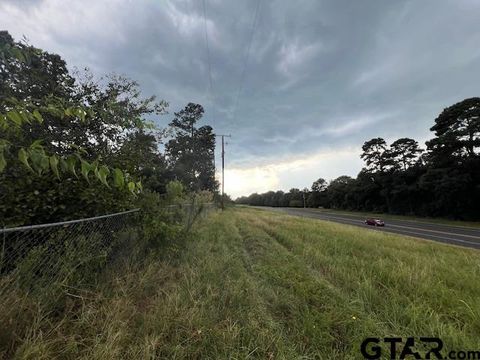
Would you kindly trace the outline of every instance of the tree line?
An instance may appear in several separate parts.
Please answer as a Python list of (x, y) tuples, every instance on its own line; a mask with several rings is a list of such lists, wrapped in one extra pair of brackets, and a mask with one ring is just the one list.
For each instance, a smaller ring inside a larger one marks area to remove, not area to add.
[(236, 203), (261, 206), (322, 207), (327, 208), (400, 214), (473, 220), (480, 220), (480, 97), (466, 99), (444, 109), (435, 120), (430, 130), (434, 133), (433, 138), (425, 143), (426, 148), (422, 149), (416, 140), (409, 138), (401, 138), (389, 144), (382, 138), (378, 137), (365, 142), (362, 147), (361, 157), (364, 161), (365, 165), (356, 177), (341, 176), (329, 182), (322, 178), (315, 181), (311, 187), (302, 190), (294, 188), (287, 192), (275, 191), (238, 198)]
[(168, 102), (152, 97), (143, 97), (136, 81), (117, 75), (108, 75), (96, 79), (88, 70), (71, 74), (66, 63), (59, 55), (49, 53), (24, 42), (16, 42), (7, 31), (0, 31), (0, 226), (12, 226), (65, 220), (123, 210), (136, 206), (149, 194), (163, 195), (167, 193), (167, 185), (173, 181), (178, 183), (181, 191), (188, 193), (209, 192), (214, 195), (219, 188), (214, 176), (215, 168), (214, 161), (215, 139), (212, 127), (199, 124), (204, 113), (203, 105), (191, 103), (174, 113), (168, 127), (163, 129), (156, 127), (155, 120), (160, 116), (168, 116)]

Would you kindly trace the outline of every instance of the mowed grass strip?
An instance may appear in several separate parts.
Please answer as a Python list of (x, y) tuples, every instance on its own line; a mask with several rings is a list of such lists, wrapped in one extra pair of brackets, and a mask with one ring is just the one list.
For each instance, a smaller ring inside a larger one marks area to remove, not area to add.
[(480, 345), (480, 252), (471, 250), (315, 220), (294, 217), (253, 209), (232, 209), (214, 214), (197, 226), (193, 235), (187, 242), (176, 247), (176, 256), (153, 257), (142, 267), (129, 266), (68, 316), (60, 320), (37, 321), (17, 351), (17, 358), (94, 358), (243, 359), (250, 358), (273, 359), (361, 359), (359, 348), (364, 338), (374, 336), (439, 336), (449, 349), (478, 349)]

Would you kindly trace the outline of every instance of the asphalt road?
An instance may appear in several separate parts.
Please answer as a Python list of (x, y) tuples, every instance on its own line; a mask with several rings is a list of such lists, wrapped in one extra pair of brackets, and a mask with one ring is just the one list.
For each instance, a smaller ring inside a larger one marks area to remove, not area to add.
[(369, 229), (373, 231), (382, 231), (394, 233), (456, 245), (480, 249), (480, 228), (463, 227), (443, 224), (403, 220), (385, 220), (385, 227), (375, 227), (364, 224), (365, 217), (360, 215), (342, 214), (325, 211), (315, 210), (317, 209), (289, 208), (257, 207), (261, 209), (267, 209), (271, 211), (282, 212), (291, 215), (331, 221), (344, 224), (353, 225)]

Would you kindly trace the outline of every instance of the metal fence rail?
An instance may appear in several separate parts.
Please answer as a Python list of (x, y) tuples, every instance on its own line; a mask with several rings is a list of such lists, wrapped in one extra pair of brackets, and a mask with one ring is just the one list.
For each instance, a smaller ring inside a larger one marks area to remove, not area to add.
[(97, 220), (105, 219), (117, 216), (124, 215), (131, 213), (137, 212), (141, 209), (138, 208), (127, 211), (115, 213), (94, 217), (80, 219), (53, 223), (42, 224), (26, 226), (7, 228), (0, 229), (0, 234), (30, 230), (32, 230), (49, 227), (64, 226), (69, 226), (75, 224)]
[[(89, 218), (45, 224), (0, 229), (0, 295), (13, 287), (30, 292), (52, 283), (72, 284), (76, 285), (91, 282), (110, 259), (115, 251), (127, 250), (128, 244), (132, 245), (131, 238), (136, 236), (137, 241), (139, 236), (139, 230), (133, 228), (138, 222), (139, 208), (127, 211)], [(158, 213), (148, 215), (172, 224), (176, 224), (188, 230), (197, 219), (205, 216), (216, 207), (214, 203), (198, 203), (194, 201), (190, 203), (172, 205), (161, 208)]]
[(132, 223), (133, 215), (140, 210), (138, 209), (101, 216), (70, 221), (12, 228), (5, 228), (0, 231), (0, 293), (15, 284), (24, 289), (29, 290), (56, 281), (74, 280), (84, 270), (94, 270), (104, 264), (108, 255), (115, 245), (121, 239), (122, 233)]

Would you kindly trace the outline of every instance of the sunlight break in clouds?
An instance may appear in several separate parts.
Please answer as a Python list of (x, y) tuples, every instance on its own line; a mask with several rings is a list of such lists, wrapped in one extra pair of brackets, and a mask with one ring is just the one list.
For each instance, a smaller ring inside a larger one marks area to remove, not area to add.
[(225, 172), (225, 192), (234, 198), (244, 195), (248, 195), (254, 192), (260, 193), (272, 190), (280, 190), (287, 191), (293, 187), (301, 188), (305, 187), (309, 188), (314, 181), (321, 177), (327, 180), (331, 180), (341, 175), (349, 174), (354, 175), (361, 169), (362, 163), (359, 157), (357, 149), (351, 148), (321, 152), (300, 158), (283, 159), (282, 161), (265, 165), (261, 167), (257, 166), (242, 168), (227, 168)]

